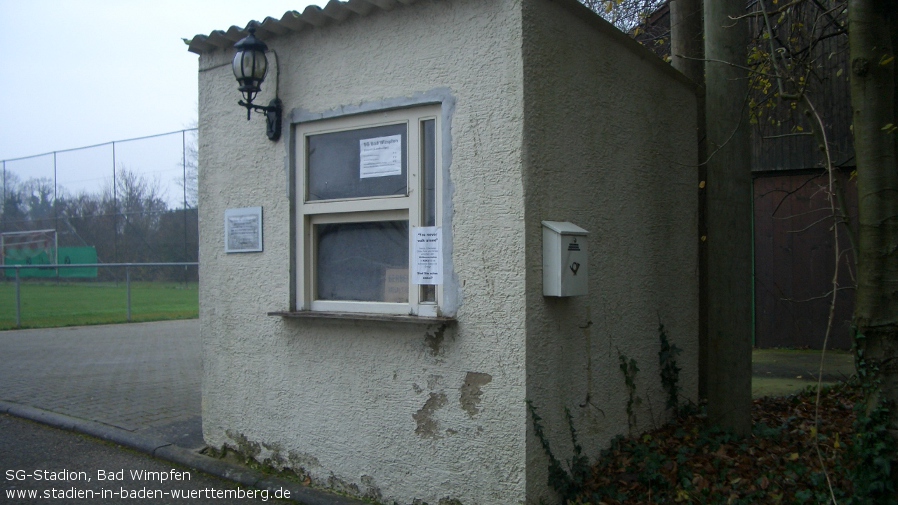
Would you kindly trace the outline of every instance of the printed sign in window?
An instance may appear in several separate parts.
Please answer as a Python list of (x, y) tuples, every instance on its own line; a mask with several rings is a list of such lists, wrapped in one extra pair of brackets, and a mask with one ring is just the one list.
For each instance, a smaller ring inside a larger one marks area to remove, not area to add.
[(440, 227), (419, 227), (414, 230), (414, 247), (413, 251), (414, 285), (437, 285), (442, 284), (442, 272), (443, 268), (442, 257), (442, 235)]
[(250, 252), (259, 252), (263, 251), (262, 238), (262, 207), (248, 207), (250, 208), (230, 209), (225, 210), (225, 253)]
[(401, 134), (384, 137), (380, 137), (360, 140), (360, 179), (402, 175)]
[(384, 296), (383, 302), (398, 303), (408, 303), (408, 269), (385, 269)]

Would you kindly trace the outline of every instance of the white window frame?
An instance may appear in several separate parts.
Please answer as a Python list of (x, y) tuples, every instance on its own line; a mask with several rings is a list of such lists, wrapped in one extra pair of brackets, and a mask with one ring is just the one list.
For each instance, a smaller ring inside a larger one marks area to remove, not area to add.
[[(326, 300), (316, 300), (316, 243), (315, 224), (409, 220), (409, 264), (413, 257), (413, 238), (415, 229), (423, 225), (424, 191), (423, 156), (424, 144), (422, 136), (425, 121), (433, 120), (435, 145), (434, 202), (436, 226), (442, 227), (441, 132), (441, 105), (426, 105), (402, 109), (375, 112), (297, 123), (294, 130), (295, 197), (296, 201), (296, 311), (414, 315), (424, 317), (439, 317), (443, 298), (443, 285), (436, 286), (435, 301), (422, 301), (421, 296), (423, 286), (413, 284), (413, 277), (409, 270), (408, 303)], [(308, 201), (307, 190), (308, 171), (308, 136), (406, 123), (407, 194), (402, 195)]]

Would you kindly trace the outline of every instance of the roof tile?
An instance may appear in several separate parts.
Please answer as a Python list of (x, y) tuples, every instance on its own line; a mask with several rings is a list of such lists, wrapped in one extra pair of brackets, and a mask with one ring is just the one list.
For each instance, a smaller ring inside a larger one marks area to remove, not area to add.
[(339, 24), (352, 17), (359, 16), (364, 17), (377, 10), (389, 11), (399, 6), (414, 4), (417, 0), (350, 0), (346, 1), (330, 0), (323, 9), (316, 6), (309, 6), (301, 13), (294, 11), (288, 11), (279, 19), (268, 17), (261, 22), (252, 20), (243, 28), (232, 26), (226, 30), (217, 30), (207, 35), (197, 34), (191, 39), (184, 39), (189, 51), (200, 54), (218, 49), (231, 48), (234, 43), (247, 35), (249, 27), (254, 27), (263, 38), (266, 34), (281, 35), (291, 32), (298, 32), (307, 28), (324, 26), (330, 24)]

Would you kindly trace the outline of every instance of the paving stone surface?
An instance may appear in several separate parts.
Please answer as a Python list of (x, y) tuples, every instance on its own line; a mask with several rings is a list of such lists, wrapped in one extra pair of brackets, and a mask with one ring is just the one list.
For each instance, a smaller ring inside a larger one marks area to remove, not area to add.
[[(113, 426), (138, 434), (157, 437), (185, 448), (195, 449), (203, 446), (201, 430), (201, 393), (202, 359), (198, 320), (188, 320), (116, 325), (6, 331), (0, 331), (0, 399)], [(819, 352), (780, 350), (754, 350), (754, 396), (791, 394), (812, 383), (819, 366)], [(841, 380), (853, 373), (853, 355), (830, 351), (828, 355), (824, 380)], [(784, 377), (791, 382), (780, 385)]]
[(201, 343), (198, 320), (187, 320), (115, 325), (5, 331), (0, 332), (0, 399), (106, 424), (137, 433), (163, 436), (170, 441), (187, 448), (201, 447), (201, 397), (200, 388), (202, 373)]

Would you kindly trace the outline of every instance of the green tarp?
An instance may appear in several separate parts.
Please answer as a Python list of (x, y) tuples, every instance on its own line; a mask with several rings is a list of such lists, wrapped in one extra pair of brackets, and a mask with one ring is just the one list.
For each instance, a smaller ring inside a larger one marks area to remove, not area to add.
[[(59, 264), (96, 264), (98, 259), (95, 247), (59, 247), (58, 252), (58, 258)], [(46, 251), (34, 252), (28, 254), (21, 250), (7, 249), (4, 265), (51, 265), (51, 259)], [(97, 267), (80, 267), (78, 268), (58, 268), (58, 278), (97, 278)], [(19, 270), (19, 275), (23, 277), (42, 278), (57, 278), (57, 269), (51, 268), (40, 269), (34, 268), (24, 268)], [(3, 269), (4, 274), (8, 277), (15, 277), (15, 270)]]

